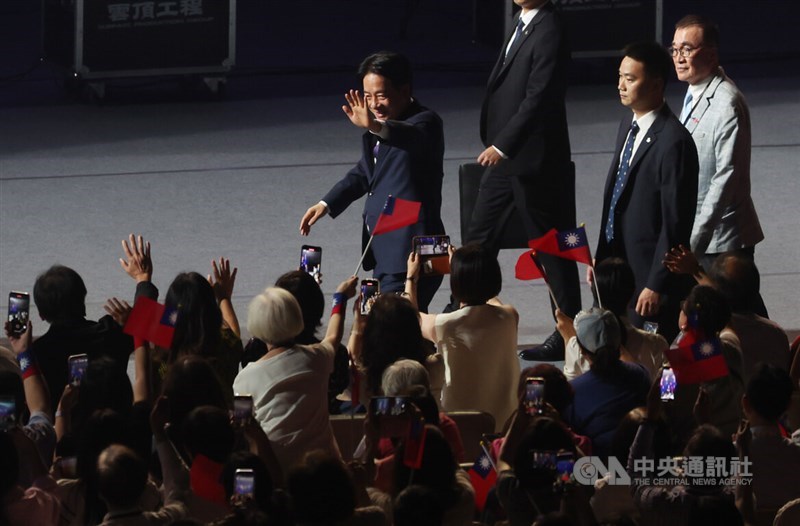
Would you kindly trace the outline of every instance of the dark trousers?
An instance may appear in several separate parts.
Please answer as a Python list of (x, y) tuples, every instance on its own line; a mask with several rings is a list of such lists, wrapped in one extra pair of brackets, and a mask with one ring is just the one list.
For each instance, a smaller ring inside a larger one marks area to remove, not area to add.
[[(426, 313), (428, 312), (428, 307), (436, 292), (440, 286), (443, 280), (443, 276), (440, 275), (436, 276), (420, 276), (417, 285), (417, 296), (419, 311)], [(380, 281), (380, 287), (381, 293), (400, 293), (404, 291), (405, 287), (406, 272), (394, 274), (384, 274), (374, 277)]]
[[(574, 192), (574, 173), (572, 178), (564, 181), (563, 194), (554, 195), (552, 200), (544, 199), (534, 183), (522, 183), (519, 177), (505, 173), (495, 167), (491, 167), (485, 171), (481, 182), (476, 204), (473, 212), (468, 240), (472, 242), (478, 242), (495, 254), (499, 252), (503, 226), (500, 220), (507, 208), (513, 206), (520, 210), (526, 233), (530, 239), (540, 237), (552, 228), (566, 229), (575, 227), (575, 215)], [(566, 314), (573, 318), (581, 309), (580, 286), (576, 262), (544, 254), (538, 254), (539, 259), (546, 271), (550, 285), (559, 307)]]

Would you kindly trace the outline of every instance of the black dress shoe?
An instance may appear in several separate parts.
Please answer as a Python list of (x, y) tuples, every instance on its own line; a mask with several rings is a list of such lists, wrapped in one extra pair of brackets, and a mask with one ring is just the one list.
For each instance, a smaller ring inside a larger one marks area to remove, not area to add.
[(565, 358), (565, 348), (563, 339), (559, 333), (555, 331), (541, 344), (528, 349), (523, 350), (518, 353), (520, 358), (527, 361), (563, 361)]

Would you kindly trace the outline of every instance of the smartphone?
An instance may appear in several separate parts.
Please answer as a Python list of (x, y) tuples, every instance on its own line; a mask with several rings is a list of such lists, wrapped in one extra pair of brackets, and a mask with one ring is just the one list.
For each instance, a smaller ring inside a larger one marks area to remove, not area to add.
[(304, 245), (301, 247), (300, 270), (301, 270), (309, 274), (319, 282), (321, 275), (321, 265), (322, 249), (318, 246)]
[(3, 396), (5, 397), (0, 397), (0, 431), (6, 431), (14, 427), (16, 420), (16, 402), (14, 397)]
[(541, 414), (544, 404), (544, 398), (545, 380), (541, 377), (528, 377), (526, 380), (526, 384), (524, 402), (524, 406), (528, 414)]
[(557, 456), (556, 451), (548, 450), (531, 450), (531, 456), (532, 464), (534, 468), (554, 470), (557, 462)]
[(88, 364), (88, 356), (85, 354), (80, 354), (78, 355), (72, 355), (68, 357), (69, 373), (69, 383), (74, 386), (79, 386), (85, 374)]
[(675, 397), (676, 379), (673, 371), (671, 367), (664, 367), (662, 371), (660, 382), (660, 396), (662, 401), (673, 401)]
[(372, 304), (380, 293), (380, 285), (378, 280), (374, 279), (366, 279), (361, 281), (361, 293), (362, 297), (361, 304), (361, 315), (367, 315), (371, 311)]
[(30, 298), (28, 293), (13, 291), (9, 293), (8, 304), (8, 320), (10, 324), (10, 333), (17, 336), (25, 332), (29, 318), (29, 312)]
[(652, 334), (656, 334), (658, 333), (659, 325), (657, 322), (645, 321), (643, 324), (643, 330), (647, 332)]
[(558, 480), (564, 482), (569, 481), (572, 476), (575, 462), (573, 453), (569, 452), (562, 452), (557, 454), (556, 459), (556, 469)]
[(248, 498), (253, 499), (254, 497), (255, 484), (254, 473), (252, 469), (238, 469), (235, 471), (234, 484), (234, 495), (235, 495), (241, 498)]
[(253, 419), (254, 413), (254, 404), (252, 395), (246, 394), (237, 394), (234, 396), (233, 415), (234, 425), (241, 427), (248, 423)]
[(403, 437), (408, 434), (411, 421), (412, 410), (410, 400), (406, 397), (371, 397), (369, 409), (371, 419), (377, 422), (381, 437)]
[(412, 243), (413, 249), (416, 254), (424, 256), (443, 255), (448, 255), (448, 252), (450, 244), (450, 237), (447, 235), (434, 235), (432, 236), (417, 236), (413, 238)]
[(431, 236), (417, 236), (412, 239), (412, 248), (414, 252), (420, 256), (421, 275), (441, 275), (450, 273), (449, 258), (450, 237), (446, 235), (433, 235)]

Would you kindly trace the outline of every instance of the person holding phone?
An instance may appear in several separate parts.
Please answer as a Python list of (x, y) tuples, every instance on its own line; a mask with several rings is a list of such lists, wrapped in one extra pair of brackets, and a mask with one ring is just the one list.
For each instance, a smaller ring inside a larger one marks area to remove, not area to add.
[(284, 288), (270, 287), (253, 299), (248, 309), (247, 331), (267, 344), (267, 353), (258, 360), (247, 365), (236, 377), (233, 384), (234, 392), (252, 394), (254, 405), (255, 417), (267, 435), (284, 473), (310, 449), (322, 449), (338, 457), (339, 451), (330, 424), (328, 413), (328, 377), (333, 369), (335, 350), (342, 338), (346, 301), (355, 295), (357, 279), (354, 275), (340, 284), (334, 296), (334, 305), (325, 338), (319, 344), (299, 345), (296, 340), (303, 330), (303, 315), (297, 300)]
[[(444, 411), (469, 410), (480, 410), (494, 415), (496, 425), (499, 430), (517, 407), (517, 401), (515, 389), (520, 371), (516, 350), (519, 315), (513, 306), (502, 304), (498, 298), (502, 283), (501, 271), (495, 256), (479, 244), (470, 244), (456, 250), (450, 247), (451, 265), (450, 283), (453, 296), (460, 303), (460, 308), (453, 312), (442, 314), (421, 314), (420, 322), (423, 336), (436, 344), (445, 362), (445, 384), (442, 390), (441, 404)], [(420, 256), (412, 252), (408, 259), (408, 276), (418, 276), (420, 268)], [(411, 281), (406, 287), (412, 300), (416, 297), (415, 282)]]
[[(306, 237), (315, 223), (326, 215), (336, 218), (351, 204), (365, 195), (362, 237), (365, 246), (389, 196), (420, 202), (422, 206), (418, 221), (409, 226), (377, 236), (373, 239), (364, 262), (364, 270), (373, 270), (373, 276), (381, 282), (381, 289), (386, 293), (403, 291), (405, 278), (405, 260), (414, 236), (444, 234), (444, 226), (440, 216), (443, 173), (444, 139), (442, 121), (436, 113), (420, 104), (412, 95), (412, 69), (410, 61), (405, 56), (390, 52), (379, 52), (365, 58), (357, 71), (363, 85), (363, 94), (357, 89), (344, 94), (347, 104), (341, 108), (354, 126), (366, 130), (362, 137), (361, 160), (321, 200), (306, 211), (300, 222), (300, 233)], [(420, 281), (420, 307), (424, 312), (442, 281), (441, 276), (432, 276)]]

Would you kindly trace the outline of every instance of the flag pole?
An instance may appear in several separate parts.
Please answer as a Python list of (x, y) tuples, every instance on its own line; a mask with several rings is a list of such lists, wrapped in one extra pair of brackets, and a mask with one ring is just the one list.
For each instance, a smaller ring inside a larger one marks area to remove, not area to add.
[[(597, 287), (596, 276), (594, 262), (594, 258), (591, 253), (591, 247), (587, 244), (587, 249), (589, 253), (590, 264), (589, 265), (591, 269), (592, 275), (592, 284), (595, 290), (599, 308), (603, 308), (602, 301), (599, 291)], [(585, 228), (585, 223), (582, 223), (578, 226)]]
[(551, 288), (544, 266), (539, 262), (536, 256), (537, 253), (536, 250), (531, 250), (531, 257), (534, 263), (541, 273), (546, 285), (551, 299), (556, 308), (560, 310), (560, 308)]
[(374, 234), (372, 234), (369, 239), (367, 243), (356, 268), (353, 274), (353, 276), (357, 276), (360, 269), (364, 260), (364, 259), (374, 237)]

